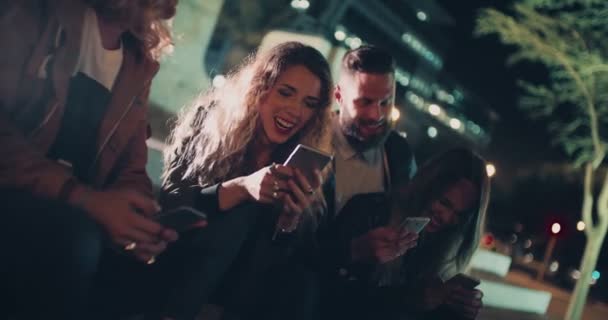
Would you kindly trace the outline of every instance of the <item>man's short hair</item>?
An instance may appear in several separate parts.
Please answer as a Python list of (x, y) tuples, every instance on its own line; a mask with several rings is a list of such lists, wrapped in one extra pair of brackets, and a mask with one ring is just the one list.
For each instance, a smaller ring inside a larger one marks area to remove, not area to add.
[(391, 54), (387, 51), (381, 48), (371, 45), (365, 45), (355, 49), (348, 51), (344, 56), (342, 60), (342, 70), (351, 73), (359, 72), (364, 73), (384, 74), (389, 73), (394, 73), (395, 69), (395, 61)]

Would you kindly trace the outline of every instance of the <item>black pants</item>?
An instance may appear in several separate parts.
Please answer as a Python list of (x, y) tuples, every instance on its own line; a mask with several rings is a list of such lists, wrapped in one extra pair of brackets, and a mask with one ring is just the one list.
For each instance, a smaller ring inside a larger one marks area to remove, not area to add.
[(224, 319), (318, 319), (315, 314), (318, 310), (318, 289), (316, 273), (302, 263), (296, 262), (298, 253), (294, 252), (299, 240), (288, 236), (272, 241), (276, 217), (268, 207), (252, 203), (248, 203), (211, 217), (208, 227), (201, 233), (203, 250), (205, 265), (199, 271), (200, 278), (199, 283), (206, 283), (206, 292), (198, 298), (222, 305), (224, 309)]
[[(200, 295), (200, 287), (197, 283), (197, 266), (202, 265), (201, 255), (197, 254), (200, 229), (181, 235), (179, 241), (169, 247), (158, 259), (156, 264), (149, 266), (135, 260), (131, 257), (106, 248), (108, 243), (100, 226), (94, 222), (82, 211), (62, 203), (39, 198), (25, 192), (2, 190), (0, 194), (0, 216), (2, 220), (0, 238), (0, 318), (4, 318), (6, 313), (13, 314), (19, 319), (116, 319), (123, 315), (135, 313), (162, 313), (180, 319), (193, 319), (202, 304), (195, 299)], [(180, 297), (194, 297), (185, 300)]]

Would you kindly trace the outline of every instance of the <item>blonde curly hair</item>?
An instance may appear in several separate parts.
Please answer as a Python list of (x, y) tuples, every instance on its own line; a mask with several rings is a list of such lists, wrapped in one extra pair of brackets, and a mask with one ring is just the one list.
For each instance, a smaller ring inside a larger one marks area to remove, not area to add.
[(250, 174), (256, 169), (249, 164), (255, 155), (249, 153), (254, 142), (259, 136), (259, 119), (258, 106), (263, 98), (268, 94), (281, 74), (291, 66), (300, 65), (304, 66), (317, 76), (321, 82), (320, 101), (313, 116), (302, 129), (285, 143), (277, 147), (273, 154), (273, 161), (281, 161), (299, 142), (329, 152), (331, 147), (330, 110), (333, 84), (328, 64), (324, 57), (314, 48), (297, 42), (287, 42), (278, 45), (267, 52), (248, 57), (241, 66), (227, 76), (225, 84), (220, 88), (212, 88), (197, 99), (179, 115), (164, 153), (163, 189), (169, 191), (174, 190), (186, 183), (188, 187), (196, 186), (205, 187), (240, 176)]
[(157, 61), (165, 54), (170, 53), (173, 47), (171, 29), (171, 19), (175, 14), (177, 0), (85, 0), (85, 3), (95, 10), (98, 16), (108, 20), (123, 23), (127, 26), (128, 33), (137, 45), (141, 54), (150, 59)]

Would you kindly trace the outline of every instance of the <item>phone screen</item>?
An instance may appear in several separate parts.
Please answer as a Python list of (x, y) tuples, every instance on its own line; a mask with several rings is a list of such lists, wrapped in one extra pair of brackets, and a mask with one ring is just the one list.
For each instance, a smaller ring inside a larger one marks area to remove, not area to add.
[(406, 229), (419, 234), (430, 221), (430, 218), (426, 217), (409, 217), (405, 219), (404, 220), (400, 226), (401, 229)]
[(168, 211), (160, 213), (156, 218), (157, 221), (164, 226), (175, 230), (178, 232), (186, 231), (194, 227), (203, 221), (207, 220), (207, 216), (203, 213), (195, 209), (190, 207), (183, 206)]
[(300, 169), (310, 184), (315, 180), (315, 175), (314, 171), (317, 170), (321, 171), (329, 163), (333, 157), (332, 156), (314, 148), (299, 144), (292, 152), (288, 158), (284, 163), (285, 166), (291, 166)]

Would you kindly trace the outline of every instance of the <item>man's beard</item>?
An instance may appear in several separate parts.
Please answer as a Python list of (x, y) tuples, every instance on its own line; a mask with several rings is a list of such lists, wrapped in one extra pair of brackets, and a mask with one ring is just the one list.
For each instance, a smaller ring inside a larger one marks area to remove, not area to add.
[(363, 137), (360, 132), (360, 126), (366, 123), (362, 123), (362, 121), (358, 121), (347, 116), (343, 119), (343, 123), (341, 125), (341, 129), (350, 145), (354, 149), (359, 152), (363, 152), (377, 147), (383, 144), (386, 140), (390, 132), (389, 127), (387, 122), (385, 120), (380, 126), (384, 127), (382, 131), (374, 135), (367, 137)]

